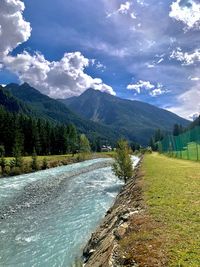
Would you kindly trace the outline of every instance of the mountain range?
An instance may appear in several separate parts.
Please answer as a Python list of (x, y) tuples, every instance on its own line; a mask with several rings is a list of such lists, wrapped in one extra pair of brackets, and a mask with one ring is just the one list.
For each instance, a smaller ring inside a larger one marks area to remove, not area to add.
[(66, 105), (69, 109), (83, 117), (92, 121), (106, 125), (117, 131), (128, 139), (144, 144), (146, 144), (155, 131), (158, 128), (165, 132), (171, 132), (173, 128), (174, 124), (180, 124), (185, 127), (189, 122), (173, 113), (168, 111), (143, 102), (124, 99), (119, 98), (115, 96), (92, 89), (89, 89), (81, 95), (77, 97), (73, 97), (66, 99), (60, 101)]
[(81, 133), (85, 133), (91, 139), (100, 137), (99, 138), (103, 140), (107, 140), (110, 142), (115, 142), (119, 138), (119, 134), (109, 127), (105, 125), (102, 125), (86, 119), (80, 117), (73, 112), (62, 103), (45, 95), (41, 93), (37, 90), (26, 83), (20, 85), (12, 83), (7, 85), (6, 87), (0, 87), (0, 105), (4, 106), (5, 109), (12, 112), (20, 112), (33, 117), (40, 118), (50, 121), (52, 123), (70, 124), (74, 124)]
[(20, 85), (12, 83), (3, 88), (0, 85), (0, 105), (4, 107), (7, 110), (13, 112), (20, 112), (30, 116), (46, 119), (54, 123), (74, 124), (80, 132), (85, 133), (90, 139), (98, 137), (111, 143), (113, 143), (121, 137), (123, 137), (131, 141), (137, 142), (146, 145), (157, 128), (169, 133), (172, 129), (174, 124), (181, 124), (182, 126), (186, 126), (190, 123), (188, 121), (170, 112), (140, 101), (134, 101), (123, 99), (91, 89), (89, 89), (79, 96), (66, 99), (58, 100), (53, 99), (43, 94), (26, 83)]

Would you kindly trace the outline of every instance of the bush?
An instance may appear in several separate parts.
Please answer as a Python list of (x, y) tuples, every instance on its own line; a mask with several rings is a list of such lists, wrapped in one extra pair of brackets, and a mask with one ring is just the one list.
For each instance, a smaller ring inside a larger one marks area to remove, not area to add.
[(4, 174), (3, 172), (4, 176), (9, 176), (10, 174), (10, 170), (11, 172), (10, 166), (6, 165), (4, 170)]
[(0, 164), (2, 176), (4, 173), (6, 165), (6, 161), (4, 157), (3, 155), (0, 159)]
[(49, 163), (49, 167), (52, 168), (59, 166), (59, 161), (55, 160), (54, 161), (50, 161)]
[(11, 169), (10, 174), (11, 175), (13, 176), (22, 174), (23, 172), (20, 167), (15, 167)]
[(16, 162), (15, 159), (11, 159), (9, 163), (10, 168), (11, 170), (16, 166)]
[(46, 158), (44, 158), (42, 162), (42, 168), (41, 166), (42, 170), (44, 170), (48, 168), (48, 163)]
[(32, 156), (32, 160), (31, 165), (32, 170), (36, 171), (40, 168), (39, 167), (37, 159), (37, 155), (35, 151), (34, 152)]

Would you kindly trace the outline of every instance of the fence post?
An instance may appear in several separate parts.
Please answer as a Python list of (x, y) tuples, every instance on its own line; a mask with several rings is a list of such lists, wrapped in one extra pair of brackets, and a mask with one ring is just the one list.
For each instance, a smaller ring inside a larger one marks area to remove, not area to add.
[(197, 155), (197, 161), (199, 161), (199, 156), (198, 145), (196, 141), (196, 145)]

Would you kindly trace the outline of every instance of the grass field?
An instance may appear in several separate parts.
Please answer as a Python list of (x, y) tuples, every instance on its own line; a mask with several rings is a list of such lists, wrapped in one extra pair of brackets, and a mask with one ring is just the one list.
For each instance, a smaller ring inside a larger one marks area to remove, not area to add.
[(162, 238), (170, 267), (200, 267), (200, 164), (196, 162), (181, 160), (166, 157), (155, 153), (156, 154), (146, 155), (143, 163), (142, 170), (144, 174), (144, 190), (145, 200), (149, 213), (156, 222), (159, 222), (159, 227), (157, 230)]

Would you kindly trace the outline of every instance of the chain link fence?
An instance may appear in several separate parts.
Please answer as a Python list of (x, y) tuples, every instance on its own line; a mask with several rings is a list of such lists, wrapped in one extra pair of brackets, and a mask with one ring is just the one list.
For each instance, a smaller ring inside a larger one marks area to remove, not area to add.
[(181, 134), (177, 136), (170, 135), (166, 136), (163, 140), (158, 143), (158, 148), (160, 153), (166, 154), (169, 156), (184, 159), (192, 160), (196, 160), (196, 161), (200, 160), (200, 126), (196, 126), (196, 127)]

